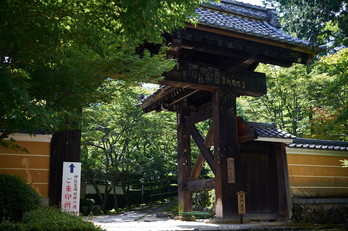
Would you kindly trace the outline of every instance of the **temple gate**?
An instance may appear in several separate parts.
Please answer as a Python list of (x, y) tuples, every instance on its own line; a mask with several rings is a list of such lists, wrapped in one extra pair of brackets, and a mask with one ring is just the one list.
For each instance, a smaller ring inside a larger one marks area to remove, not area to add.
[[(281, 31), (279, 22), (273, 11), (266, 8), (228, 0), (223, 0), (219, 3), (202, 4), (195, 12), (199, 15), (196, 26), (188, 24), (186, 29), (165, 36), (171, 47), (168, 56), (178, 59), (178, 64), (172, 71), (164, 74), (163, 86), (151, 95), (142, 100), (140, 105), (144, 112), (167, 110), (177, 112), (177, 140), (179, 212), (192, 212), (192, 191), (215, 189), (216, 196), (215, 209), (216, 217), (221, 219), (238, 218), (237, 192), (242, 191), (247, 192), (246, 217), (258, 219), (288, 219), (290, 212), (290, 198), (286, 156), (284, 144), (252, 141), (256, 138), (255, 129), (236, 115), (236, 98), (242, 95), (258, 97), (267, 93), (265, 74), (254, 72), (259, 62), (289, 67), (294, 63), (308, 64), (321, 47), (312, 42), (299, 40)], [(214, 179), (197, 180), (205, 160), (215, 175)], [(213, 117), (209, 131), (204, 138), (196, 128), (195, 124)], [(195, 163), (191, 164), (191, 136), (201, 151)], [(209, 150), (214, 143), (214, 152)]]

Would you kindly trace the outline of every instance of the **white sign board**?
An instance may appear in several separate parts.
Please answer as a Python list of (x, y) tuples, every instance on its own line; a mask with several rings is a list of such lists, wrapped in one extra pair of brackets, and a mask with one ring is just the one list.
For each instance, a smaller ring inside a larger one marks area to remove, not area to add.
[(79, 213), (80, 194), (81, 174), (81, 163), (79, 162), (64, 162), (63, 165), (63, 170), (62, 189), (62, 193), (61, 202), (62, 210), (69, 213), (78, 215)]

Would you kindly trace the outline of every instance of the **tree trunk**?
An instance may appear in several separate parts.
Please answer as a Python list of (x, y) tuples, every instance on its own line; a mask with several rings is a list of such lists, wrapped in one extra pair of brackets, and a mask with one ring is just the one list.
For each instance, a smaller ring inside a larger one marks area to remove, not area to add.
[(112, 187), (113, 185), (114, 195), (113, 193), (114, 201), (114, 206), (113, 206), (116, 211), (118, 208), (118, 203), (116, 191), (116, 179), (117, 179), (114, 175), (113, 183)]
[(107, 199), (112, 189), (112, 187), (109, 187), (108, 182), (109, 181), (105, 180), (105, 187), (104, 196), (104, 200), (102, 202), (102, 206), (101, 206), (103, 211), (105, 212), (106, 211), (105, 207), (106, 205)]
[[(97, 195), (99, 198), (101, 202), (101, 204), (103, 204), (103, 202), (104, 200), (99, 188), (94, 179), (92, 179), (92, 184), (97, 193)], [(101, 209), (104, 210), (105, 208), (104, 209), (103, 205), (101, 205)]]

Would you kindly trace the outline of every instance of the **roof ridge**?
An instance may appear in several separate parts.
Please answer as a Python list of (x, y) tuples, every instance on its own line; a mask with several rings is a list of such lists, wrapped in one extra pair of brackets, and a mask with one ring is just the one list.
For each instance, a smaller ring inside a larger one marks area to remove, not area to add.
[(267, 11), (269, 9), (263, 6), (260, 6), (247, 3), (241, 2), (242, 1), (230, 0), (220, 0), (220, 2), (222, 2), (234, 4), (243, 6), (247, 6), (247, 7), (256, 9), (261, 10)]
[(311, 139), (301, 138), (297, 138), (293, 140), (293, 143), (300, 144), (311, 144), (326, 145), (341, 146), (348, 147), (348, 142), (341, 141), (327, 140)]
[(250, 122), (246, 121), (247, 124), (255, 128), (265, 128), (276, 129), (277, 127), (275, 123), (270, 123), (254, 122)]
[(261, 6), (254, 5), (233, 0), (221, 0), (218, 4), (214, 1), (209, 0), (201, 3), (201, 6), (229, 13), (236, 15), (239, 15), (244, 17), (257, 19), (260, 20), (265, 20), (269, 22), (272, 26), (279, 28), (281, 26), (277, 17), (277, 13), (272, 8), (268, 8)]

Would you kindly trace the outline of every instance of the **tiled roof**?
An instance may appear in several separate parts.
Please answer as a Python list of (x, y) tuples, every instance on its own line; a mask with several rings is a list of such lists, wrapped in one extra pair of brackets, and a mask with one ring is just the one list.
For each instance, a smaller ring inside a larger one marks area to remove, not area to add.
[(146, 104), (147, 102), (152, 101), (156, 99), (156, 97), (160, 97), (162, 95), (166, 93), (166, 91), (168, 91), (173, 87), (165, 85), (160, 85), (158, 89), (151, 94), (142, 98), (140, 103), (135, 105), (138, 106), (142, 106)]
[(251, 122), (247, 122), (247, 124), (254, 128), (256, 131), (259, 137), (268, 138), (290, 139), (294, 139), (297, 138), (293, 135), (283, 131), (281, 129), (277, 128), (275, 124), (271, 123), (261, 123)]
[(295, 138), (292, 143), (287, 144), (288, 147), (292, 148), (311, 149), (327, 150), (342, 151), (348, 151), (348, 142), (333, 141), (325, 140), (309, 139), (299, 138)]
[(308, 149), (324, 150), (343, 151), (348, 151), (348, 142), (347, 142), (324, 140), (311, 139), (297, 138), (293, 135), (283, 131), (277, 128), (275, 124), (271, 123), (263, 123), (247, 122), (247, 124), (251, 126), (255, 129), (257, 133), (260, 138), (268, 138), (289, 139), (293, 139), (292, 143), (288, 143), (287, 146), (291, 148)]
[(309, 41), (304, 41), (287, 34), (281, 30), (279, 21), (273, 10), (262, 7), (235, 1), (233, 0), (221, 0), (220, 3), (212, 2), (206, 3), (202, 3), (200, 8), (196, 8), (196, 13), (199, 15), (197, 19), (200, 24), (204, 24), (210, 26), (250, 35), (293, 45), (303, 47), (309, 50), (317, 51), (326, 47), (320, 46)]

